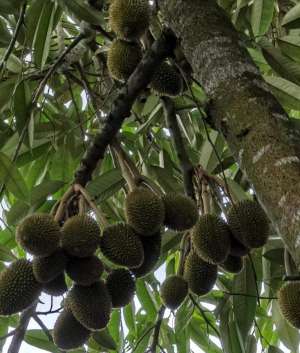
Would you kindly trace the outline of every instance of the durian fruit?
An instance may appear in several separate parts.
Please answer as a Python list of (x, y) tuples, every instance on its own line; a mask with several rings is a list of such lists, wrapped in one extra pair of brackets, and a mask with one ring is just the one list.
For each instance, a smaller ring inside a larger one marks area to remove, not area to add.
[(1, 272), (0, 277), (0, 315), (11, 315), (24, 310), (33, 304), (39, 297), (41, 290), (41, 285), (36, 280), (33, 273), (31, 262), (25, 259), (21, 259), (14, 262), (7, 268)]
[(107, 61), (107, 65), (109, 72), (110, 76), (116, 80), (123, 82), (127, 80), (133, 72), (141, 60), (142, 58), (142, 54), (141, 47), (136, 43), (127, 42), (123, 40), (119, 39), (115, 39), (111, 45), (108, 52)]
[(182, 79), (180, 75), (173, 66), (166, 62), (163, 62), (158, 68), (154, 74), (152, 80), (150, 84), (150, 88), (158, 95), (163, 96), (175, 97), (181, 94), (183, 90), (183, 83)]
[(115, 32), (118, 37), (132, 40), (140, 38), (149, 26), (150, 16), (150, 8), (148, 0), (114, 0), (111, 4), (109, 10), (109, 21), (111, 29)]
[(143, 245), (139, 237), (135, 232), (129, 225), (122, 223), (117, 223), (119, 224), (112, 225), (105, 228), (100, 242), (100, 247), (103, 254), (106, 258), (112, 262), (117, 265), (124, 266), (131, 268), (138, 267), (143, 263), (144, 257)]
[(278, 293), (278, 301), (282, 314), (287, 321), (293, 326), (298, 329), (300, 329), (300, 281), (294, 281), (292, 282), (288, 282), (282, 286)]
[(230, 249), (230, 255), (234, 256), (238, 256), (241, 257), (246, 255), (250, 253), (250, 249), (246, 247), (241, 243), (233, 236), (231, 232), (230, 233), (230, 240), (231, 244)]
[(44, 283), (43, 288), (43, 292), (44, 292), (52, 296), (60, 296), (67, 292), (68, 288), (65, 280), (65, 276), (64, 273), (61, 273), (61, 274), (51, 281), (47, 283)]
[(138, 234), (142, 236), (150, 236), (156, 234), (160, 229), (163, 223), (165, 215), (165, 210), (163, 202), (160, 197), (159, 197), (150, 190), (142, 187), (138, 187), (129, 193), (125, 201), (125, 209), (126, 213), (127, 221)]
[(55, 323), (53, 331), (53, 340), (55, 344), (59, 349), (64, 350), (72, 350), (80, 347), (87, 342), (90, 336), (91, 331), (86, 328), (79, 323), (75, 318), (70, 310), (64, 309), (59, 315)]
[(164, 224), (169, 228), (176, 231), (182, 231), (187, 230), (193, 227), (196, 223), (199, 217), (197, 207), (194, 201), (190, 198), (184, 195), (175, 192), (164, 195), (163, 200), (165, 208), (165, 215)]
[(67, 299), (67, 306), (72, 312), (75, 318), (85, 327), (90, 330), (99, 330), (107, 326), (110, 318), (111, 308), (112, 306), (110, 296), (106, 286), (102, 280), (98, 281), (90, 286), (84, 286), (74, 285), (68, 294)]
[(185, 262), (184, 271), (184, 278), (187, 282), (190, 290), (197, 295), (201, 296), (209, 293), (212, 289), (217, 279), (217, 266), (206, 262), (199, 257), (193, 250), (187, 257)]
[(249, 200), (243, 200), (237, 204), (232, 207), (228, 215), (228, 223), (232, 233), (235, 238), (245, 246), (249, 248), (257, 248), (261, 247), (266, 244), (269, 234), (269, 223), (266, 215), (260, 205), (256, 202)]
[(54, 279), (60, 274), (64, 271), (67, 263), (67, 257), (61, 248), (51, 255), (47, 257), (35, 257), (32, 262), (34, 275), (37, 281), (41, 283), (45, 283), (49, 282)]
[(230, 248), (230, 235), (228, 227), (226, 223), (219, 217), (215, 215), (210, 214), (206, 214), (201, 216), (192, 231), (192, 240), (195, 250), (200, 257), (207, 262), (214, 264), (218, 264), (224, 262), (229, 254)]
[(85, 257), (92, 256), (95, 252), (98, 246), (100, 238), (100, 230), (98, 225), (96, 221), (92, 217), (85, 215), (75, 215), (67, 220), (64, 225), (62, 229), (62, 236), (61, 241), (63, 249), (71, 256), (80, 257)]
[(220, 265), (220, 266), (224, 271), (236, 274), (240, 273), (243, 269), (244, 265), (244, 261), (242, 257), (237, 256), (233, 256), (229, 255), (225, 261), (225, 262)]
[(180, 276), (176, 275), (172, 275), (172, 276), (167, 277), (165, 281), (162, 284), (160, 288), (160, 294), (162, 301), (166, 307), (167, 307), (173, 310), (177, 309), (183, 302), (186, 297), (188, 293), (188, 285), (186, 281)]
[(18, 226), (16, 232), (16, 239), (18, 243), (22, 246), (25, 251), (33, 255), (38, 256), (49, 256), (58, 249), (61, 234), (59, 225), (50, 214), (34, 214), (25, 218)]
[(123, 307), (130, 303), (134, 296), (135, 292), (135, 280), (132, 274), (129, 270), (125, 269), (114, 269), (108, 276), (106, 280), (106, 285), (111, 298), (113, 308), (118, 308)]
[(140, 267), (131, 269), (132, 273), (134, 274), (136, 278), (140, 278), (145, 276), (151, 272), (152, 272), (159, 260), (161, 252), (161, 235), (162, 234), (158, 233), (156, 235), (149, 237), (141, 237), (141, 241), (143, 246), (144, 252), (144, 260), (141, 266)]
[(101, 260), (96, 256), (93, 256), (85, 258), (78, 258), (74, 257), (70, 259), (68, 263), (66, 268), (66, 272), (71, 279), (77, 284), (84, 286), (88, 286), (98, 281), (102, 274), (104, 269)]

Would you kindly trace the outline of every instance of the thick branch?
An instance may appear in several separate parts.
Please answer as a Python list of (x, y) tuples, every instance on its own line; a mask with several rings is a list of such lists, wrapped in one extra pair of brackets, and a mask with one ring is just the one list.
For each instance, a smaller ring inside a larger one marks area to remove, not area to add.
[(281, 106), (273, 96), (250, 57), (238, 35), (225, 13), (214, 0), (158, 0), (161, 11), (172, 29), (180, 40), (185, 55), (192, 67), (195, 77), (201, 84), (211, 100), (210, 113), (218, 130), (223, 133), (237, 161), (253, 186), (259, 199), (269, 216), (275, 228), (282, 237), (299, 269), (300, 267), (300, 167), (299, 150), (294, 144), (299, 138), (294, 130), (287, 129), (288, 117)]
[(195, 199), (195, 196), (193, 182), (194, 169), (191, 163), (185, 147), (184, 143), (178, 123), (176, 115), (175, 107), (173, 101), (167, 97), (163, 97), (162, 99), (166, 120), (172, 136), (180, 165), (182, 171), (185, 193), (192, 198)]
[(75, 182), (84, 186), (91, 178), (91, 176), (96, 167), (99, 160), (103, 159), (107, 147), (116, 135), (126, 117), (130, 115), (131, 108), (135, 100), (139, 94), (150, 82), (156, 68), (163, 59), (171, 54), (174, 48), (176, 41), (174, 35), (169, 31), (165, 31), (160, 38), (152, 46), (147, 52), (138, 66), (130, 77), (125, 87), (121, 90), (113, 104), (112, 109), (106, 120), (100, 133), (96, 135), (95, 139), (82, 160), (80, 168), (77, 171), (75, 175)]

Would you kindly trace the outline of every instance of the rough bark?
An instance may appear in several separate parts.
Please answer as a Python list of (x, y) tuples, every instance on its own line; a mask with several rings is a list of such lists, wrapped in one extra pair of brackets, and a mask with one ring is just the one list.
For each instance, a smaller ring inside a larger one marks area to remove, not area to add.
[(227, 16), (214, 0), (159, 0), (160, 9), (166, 21), (179, 39), (187, 59), (192, 67), (195, 76), (203, 86), (211, 101), (211, 111), (216, 128), (222, 132), (238, 163), (252, 184), (261, 203), (264, 207), (277, 231), (282, 237), (299, 268), (300, 262), (300, 163), (299, 154), (293, 140), (297, 139), (296, 132), (288, 128), (288, 116), (270, 91), (252, 60)]

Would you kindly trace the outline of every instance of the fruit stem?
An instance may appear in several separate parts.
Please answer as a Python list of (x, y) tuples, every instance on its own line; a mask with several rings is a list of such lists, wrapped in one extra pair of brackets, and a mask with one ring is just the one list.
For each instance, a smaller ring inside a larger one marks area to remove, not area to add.
[(63, 196), (59, 203), (57, 210), (54, 217), (55, 221), (59, 223), (62, 219), (63, 220), (66, 208), (67, 203), (68, 205), (68, 201), (74, 194), (74, 189), (73, 184), (66, 192)]

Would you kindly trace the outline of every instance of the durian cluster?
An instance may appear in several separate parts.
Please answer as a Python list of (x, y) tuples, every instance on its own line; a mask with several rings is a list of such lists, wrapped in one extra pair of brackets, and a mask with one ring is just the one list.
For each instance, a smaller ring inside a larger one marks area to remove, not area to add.
[(264, 212), (258, 203), (249, 200), (233, 205), (228, 215), (228, 223), (218, 216), (210, 214), (201, 215), (191, 232), (192, 248), (185, 260), (184, 266), (183, 277), (177, 276), (172, 276), (166, 279), (161, 288), (161, 297), (166, 306), (172, 309), (178, 308), (184, 300), (189, 290), (193, 293), (200, 296), (204, 295), (210, 292), (216, 282), (218, 273), (218, 266), (224, 271), (236, 274), (243, 270), (243, 256), (249, 253), (251, 249), (263, 246), (267, 241), (269, 233), (269, 222)]
[[(142, 49), (139, 40), (149, 26), (151, 9), (148, 0), (114, 0), (111, 4), (109, 10), (109, 20), (110, 26), (117, 36), (111, 45), (108, 53), (107, 62), (107, 67), (112, 78), (118, 81), (125, 82), (136, 68), (142, 57)], [(156, 94), (173, 97), (181, 94), (183, 87), (183, 82), (181, 77), (175, 68), (165, 60), (157, 69), (153, 77), (150, 87)]]

